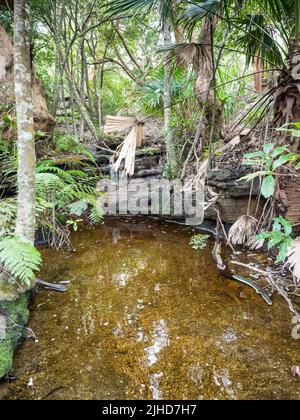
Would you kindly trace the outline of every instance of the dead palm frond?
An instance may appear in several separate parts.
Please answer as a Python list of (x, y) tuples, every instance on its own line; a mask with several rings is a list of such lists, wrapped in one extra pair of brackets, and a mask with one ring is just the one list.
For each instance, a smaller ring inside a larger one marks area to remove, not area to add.
[(176, 67), (183, 65), (186, 66), (192, 65), (195, 72), (198, 72), (202, 61), (206, 58), (207, 60), (207, 46), (199, 43), (182, 43), (178, 44), (174, 44), (159, 50), (162, 51), (167, 52), (167, 61), (170, 63), (175, 62)]
[(113, 116), (107, 116), (106, 119), (106, 123), (104, 127), (104, 132), (107, 133), (124, 131), (133, 127), (137, 124), (138, 120), (134, 118), (129, 117)]
[(114, 165), (114, 169), (116, 172), (119, 170), (122, 160), (125, 160), (124, 171), (127, 175), (131, 176), (134, 174), (135, 162), (135, 158), (136, 148), (142, 146), (142, 141), (144, 137), (144, 123), (134, 118), (126, 117), (121, 117), (107, 116), (106, 120), (106, 124), (104, 128), (104, 133), (118, 132), (126, 130), (131, 129), (129, 133), (126, 137), (122, 144), (118, 147), (119, 154), (118, 158)]
[(251, 238), (250, 239), (247, 243), (248, 248), (253, 251), (262, 249), (265, 243), (265, 239), (261, 239), (256, 235)]
[(293, 272), (293, 276), (297, 283), (299, 283), (300, 281), (300, 239), (295, 239), (289, 249), (287, 259), (287, 264), (292, 271)]
[(247, 243), (252, 239), (255, 233), (257, 225), (257, 221), (254, 217), (247, 215), (243, 215), (234, 223), (229, 232), (228, 241), (234, 245), (243, 245)]

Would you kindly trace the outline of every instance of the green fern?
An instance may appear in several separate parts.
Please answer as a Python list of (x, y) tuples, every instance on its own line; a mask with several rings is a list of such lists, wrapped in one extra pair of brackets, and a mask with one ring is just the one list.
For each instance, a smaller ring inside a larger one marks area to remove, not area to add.
[(15, 197), (11, 197), (13, 198), (8, 198), (0, 200), (0, 237), (6, 236), (11, 234), (13, 230), (15, 222), (17, 211), (17, 201)]
[(80, 154), (87, 157), (92, 161), (96, 160), (95, 159), (92, 153), (82, 144), (80, 144), (79, 140), (74, 135), (55, 132), (54, 135), (54, 141), (56, 146), (56, 150), (61, 153), (71, 153)]
[(71, 215), (81, 216), (88, 208), (88, 203), (84, 200), (80, 200), (73, 203), (69, 206)]
[(6, 272), (7, 272), (16, 279), (20, 279), (20, 281), (30, 286), (31, 281), (35, 279), (35, 272), (39, 270), (42, 262), (40, 253), (35, 247), (23, 241), (19, 238), (11, 236), (13, 237), (6, 237), (0, 240), (0, 263)]
[(101, 207), (99, 203), (94, 203), (94, 204), (90, 212), (89, 219), (92, 224), (96, 224), (100, 222), (103, 216), (103, 212)]
[[(102, 217), (102, 211), (97, 202), (100, 193), (96, 190), (97, 179), (92, 168), (84, 162), (79, 166), (78, 161), (73, 169), (64, 169), (58, 166), (52, 161), (48, 159), (38, 162), (36, 166), (36, 227), (41, 228), (45, 233), (46, 237), (54, 238), (53, 243), (49, 244), (55, 246), (56, 243), (62, 244), (64, 242), (59, 240), (56, 242), (56, 238), (66, 235), (65, 222), (70, 214), (79, 216), (85, 213), (90, 223), (94, 224), (99, 222)], [(13, 236), (15, 228), (17, 209), (17, 196), (0, 200), (0, 238), (4, 237)], [(13, 175), (15, 171), (14, 159), (10, 159), (8, 151), (6, 156), (8, 160), (7, 172)], [(81, 168), (88, 168), (88, 173)]]

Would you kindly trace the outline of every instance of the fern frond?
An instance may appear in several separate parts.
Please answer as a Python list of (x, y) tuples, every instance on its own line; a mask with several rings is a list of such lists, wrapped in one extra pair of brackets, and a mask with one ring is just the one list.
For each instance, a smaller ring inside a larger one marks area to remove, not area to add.
[(39, 270), (42, 262), (40, 253), (35, 247), (27, 243), (16, 237), (6, 237), (0, 240), (0, 262), (4, 269), (12, 275), (15, 279), (19, 279), (29, 286), (31, 282), (35, 277), (35, 272)]
[(10, 198), (8, 198), (0, 200), (0, 237), (6, 236), (12, 233), (14, 228), (15, 221), (17, 212), (17, 199), (14, 197)]
[(81, 200), (73, 203), (69, 206), (70, 210), (70, 214), (76, 215), (77, 216), (81, 216), (88, 208), (88, 204), (85, 200)]

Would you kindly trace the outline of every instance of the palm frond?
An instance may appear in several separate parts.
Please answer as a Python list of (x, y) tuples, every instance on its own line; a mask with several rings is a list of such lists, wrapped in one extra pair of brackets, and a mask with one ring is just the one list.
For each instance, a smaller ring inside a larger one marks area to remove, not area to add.
[(168, 53), (167, 58), (168, 62), (175, 60), (176, 66), (187, 65), (192, 65), (195, 72), (197, 72), (200, 66), (201, 61), (207, 56), (207, 47), (199, 43), (182, 43), (178, 44), (174, 44), (166, 47), (160, 50)]
[(122, 161), (125, 160), (124, 169), (125, 173), (131, 177), (134, 173), (135, 163), (135, 159), (136, 147), (141, 146), (142, 141), (144, 137), (144, 131), (142, 125), (138, 124), (133, 128), (125, 139), (121, 146), (118, 158), (114, 166), (114, 170), (117, 172), (119, 169)]
[(203, 1), (188, 5), (185, 9), (182, 15), (179, 20), (180, 23), (182, 23), (186, 31), (191, 35), (194, 30), (196, 25), (205, 17), (212, 17), (221, 12), (221, 8), (224, 3), (220, 0), (205, 0)]
[(265, 239), (258, 238), (257, 235), (256, 235), (251, 238), (250, 239), (247, 243), (248, 248), (252, 250), (258, 250), (262, 249), (265, 243)]
[(104, 131), (105, 133), (118, 132), (126, 130), (131, 128), (137, 124), (138, 120), (134, 118), (117, 116), (107, 116), (106, 118), (106, 122), (104, 127)]
[(249, 242), (254, 236), (257, 225), (257, 220), (251, 216), (247, 215), (243, 215), (233, 224), (229, 232), (228, 238), (229, 242), (235, 245), (243, 245)]
[(125, 164), (124, 169), (127, 175), (131, 176), (134, 174), (135, 160), (136, 147), (140, 147), (144, 138), (144, 124), (136, 119), (128, 117), (121, 117), (107, 116), (106, 120), (106, 124), (104, 128), (104, 132), (123, 131), (131, 128), (131, 130), (123, 142), (119, 147), (120, 149), (118, 158), (114, 166), (114, 170), (117, 172), (119, 169), (122, 161), (125, 160)]
[(134, 12), (138, 12), (144, 9), (148, 9), (148, 11), (155, 7), (159, 9), (160, 16), (163, 21), (167, 19), (173, 19), (173, 10), (172, 5), (173, 7), (174, 0), (111, 0), (107, 5), (107, 14), (112, 18), (123, 14), (130, 11)]
[(276, 36), (271, 26), (267, 26), (266, 20), (264, 14), (250, 14), (245, 17), (234, 20), (238, 25), (238, 30), (243, 29), (243, 35), (235, 34), (235, 41), (238, 47), (246, 49), (246, 61), (248, 65), (253, 61), (254, 57), (259, 56), (262, 62), (263, 66), (267, 66), (270, 62), (280, 67), (284, 62), (284, 56), (286, 52), (276, 39)]
[(298, 284), (300, 281), (300, 239), (295, 239), (289, 249), (287, 258), (287, 262), (288, 266), (292, 269), (294, 279), (295, 279)]

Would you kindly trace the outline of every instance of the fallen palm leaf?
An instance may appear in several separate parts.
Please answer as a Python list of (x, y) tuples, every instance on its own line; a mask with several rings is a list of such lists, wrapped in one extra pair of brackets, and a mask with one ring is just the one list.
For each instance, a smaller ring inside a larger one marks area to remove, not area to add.
[(299, 283), (300, 281), (300, 239), (295, 239), (289, 249), (287, 259), (287, 264), (292, 270), (294, 279)]
[(250, 239), (247, 243), (247, 245), (249, 249), (255, 251), (253, 250), (258, 250), (262, 249), (265, 243), (265, 239), (261, 239), (256, 235), (251, 238)]
[(234, 223), (229, 232), (228, 241), (234, 245), (243, 245), (249, 242), (253, 238), (257, 225), (257, 221), (254, 217), (247, 215), (243, 215)]
[(125, 160), (124, 170), (127, 175), (131, 176), (134, 174), (135, 162), (135, 158), (136, 148), (141, 146), (144, 138), (144, 123), (134, 118), (127, 117), (123, 117), (107, 116), (106, 120), (106, 124), (104, 128), (104, 133), (118, 132), (126, 130), (131, 129), (129, 133), (124, 140), (122, 144), (118, 147), (119, 154), (118, 158), (114, 165), (114, 169), (116, 172), (119, 170), (122, 160)]

